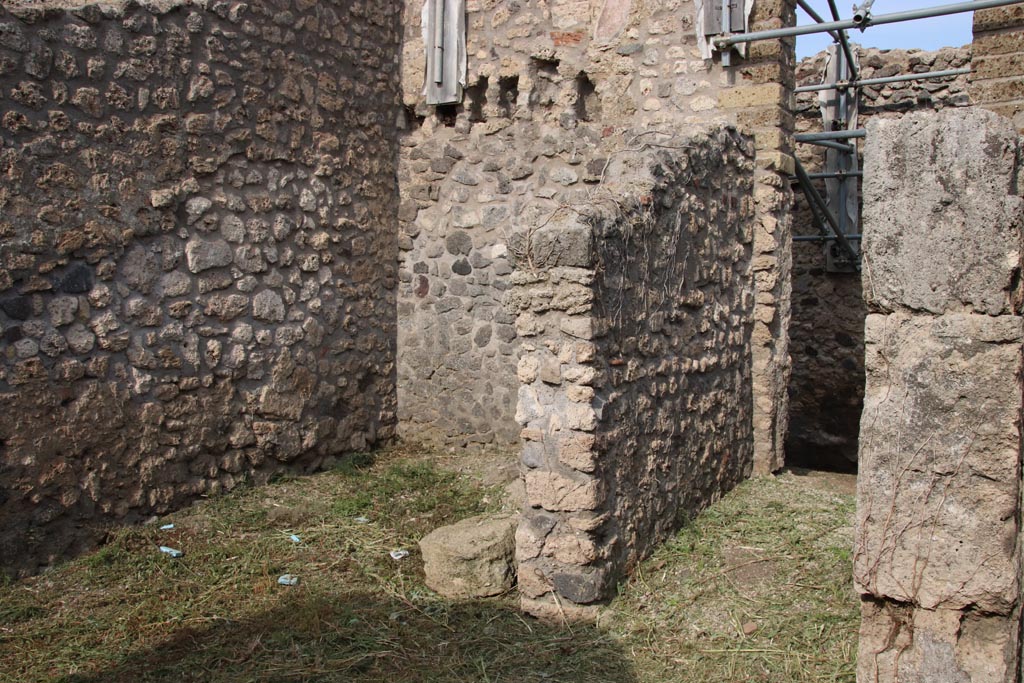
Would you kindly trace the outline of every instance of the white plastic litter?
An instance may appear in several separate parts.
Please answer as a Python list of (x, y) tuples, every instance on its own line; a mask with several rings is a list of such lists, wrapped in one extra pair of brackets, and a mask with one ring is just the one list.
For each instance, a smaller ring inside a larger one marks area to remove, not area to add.
[(166, 546), (159, 546), (160, 552), (167, 554), (173, 558), (177, 558), (182, 557), (184, 553), (180, 550)]
[(277, 582), (281, 585), (290, 586), (294, 586), (299, 584), (299, 577), (295, 575), (288, 574), (284, 574), (278, 578)]
[(294, 543), (301, 543), (301, 541), (300, 537), (294, 534), (293, 534), (289, 536), (290, 540)]
[(168, 524), (166, 524), (159, 527), (160, 530), (173, 530), (176, 526), (172, 523)]
[(362, 516), (354, 518), (354, 521), (359, 524), (365, 524), (369, 523), (370, 520), (366, 517), (365, 516)]
[(401, 550), (396, 550), (390, 551), (389, 555), (392, 559), (397, 561), (405, 558), (409, 556), (409, 551), (403, 549)]

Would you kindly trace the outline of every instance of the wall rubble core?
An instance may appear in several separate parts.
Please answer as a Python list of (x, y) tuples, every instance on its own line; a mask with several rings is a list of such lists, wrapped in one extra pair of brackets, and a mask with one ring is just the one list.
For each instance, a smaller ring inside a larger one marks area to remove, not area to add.
[(28, 572), (92, 543), (107, 522), (142, 520), (250, 479), (263, 481), (282, 467), (310, 471), (337, 454), (389, 438), (395, 425), (394, 353), (397, 228), (396, 185), (399, 11), (383, 0), (360, 3), (259, 0), (245, 4), (224, 2), (86, 5), (64, 10), (13, 5), (0, 9), (0, 333), (0, 564), (10, 572)]
[(1018, 624), (1020, 616), (1021, 375), (1024, 340), (1020, 275), (1024, 226), (1024, 198), (1020, 197), (1024, 144), (1010, 120), (973, 108), (870, 122), (865, 156), (864, 249), (864, 295), (869, 311), (865, 327), (867, 381), (860, 439), (855, 583), (863, 598), (858, 680), (915, 682), (1018, 681)]

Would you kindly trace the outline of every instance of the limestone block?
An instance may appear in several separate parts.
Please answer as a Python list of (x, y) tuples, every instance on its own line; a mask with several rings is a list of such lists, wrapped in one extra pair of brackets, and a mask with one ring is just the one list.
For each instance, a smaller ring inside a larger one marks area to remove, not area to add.
[(594, 40), (599, 43), (608, 42), (617, 36), (626, 25), (632, 6), (631, 0), (604, 0), (594, 28)]
[(869, 314), (865, 328), (866, 393), (860, 435), (857, 536), (854, 571), (857, 588), (864, 594), (885, 597), (931, 609), (971, 608), (1007, 614), (1019, 597), (1015, 551), (1019, 489), (1022, 318), (1014, 316), (993, 317), (959, 313), (936, 317)]
[(569, 533), (553, 534), (548, 538), (544, 548), (544, 553), (560, 563), (574, 565), (586, 565), (599, 558), (600, 550), (594, 540), (588, 533)]
[(508, 591), (514, 583), (513, 557), (515, 549), (515, 537), (518, 517), (514, 515), (491, 516), (483, 515), (467, 519), (452, 525), (435, 529), (418, 543), (423, 555), (427, 586), (446, 597), (461, 598), (494, 596)]
[(550, 268), (558, 266), (587, 268), (593, 264), (593, 239), (592, 230), (589, 226), (574, 219), (567, 219), (560, 221), (553, 221), (549, 224), (536, 230), (531, 236), (529, 248), (531, 261), (534, 267)]
[(517, 377), (522, 384), (532, 384), (537, 377), (540, 364), (539, 361), (535, 355), (524, 355), (519, 361), (517, 365)]
[(520, 519), (516, 534), (516, 556), (520, 562), (538, 557), (544, 548), (546, 538), (558, 521), (555, 515), (542, 510), (531, 510), (524, 511)]
[(569, 622), (579, 622), (584, 623), (597, 621), (601, 612), (601, 605), (578, 605), (563, 599), (557, 599), (551, 594), (538, 598), (524, 595), (521, 599), (521, 609), (543, 622), (558, 624)]
[(572, 477), (550, 471), (531, 471), (526, 473), (525, 478), (528, 505), (535, 506), (551, 511), (577, 511), (598, 509), (602, 498), (600, 482), (593, 478), (584, 476)]
[(1021, 258), (1021, 231), (1024, 226), (1024, 200), (1014, 192), (1021, 139), (1010, 122), (982, 109), (948, 109), (936, 113), (913, 113), (901, 119), (875, 119), (868, 124), (864, 177), (866, 198), (863, 220), (864, 296), (870, 307), (887, 311), (901, 307), (938, 313), (963, 307), (992, 315), (1014, 312), (1010, 291), (1018, 286), (1015, 279)]
[[(545, 576), (541, 566), (537, 563), (529, 561), (520, 561), (517, 573), (518, 590), (525, 599), (537, 598), (543, 596), (551, 591), (552, 587), (550, 580)], [(532, 614), (532, 610), (528, 610)]]
[(593, 472), (596, 466), (596, 454), (594, 450), (595, 438), (593, 434), (577, 432), (567, 432), (562, 434), (558, 440), (558, 458), (560, 462), (574, 469), (584, 472)]

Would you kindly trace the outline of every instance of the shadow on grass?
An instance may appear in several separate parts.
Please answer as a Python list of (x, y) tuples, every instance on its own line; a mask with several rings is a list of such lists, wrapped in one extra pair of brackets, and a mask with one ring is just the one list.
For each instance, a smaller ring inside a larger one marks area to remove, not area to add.
[(274, 609), (233, 620), (208, 621), (202, 626), (183, 625), (160, 645), (134, 652), (116, 664), (56, 679), (62, 683), (159, 682), (235, 682), (336, 681), (439, 682), (540, 683), (545, 682), (630, 683), (638, 681), (628, 658), (609, 635), (589, 625), (548, 625), (521, 614), (511, 599), (452, 603), (429, 598), (413, 604), (366, 593), (315, 592), (299, 586)]

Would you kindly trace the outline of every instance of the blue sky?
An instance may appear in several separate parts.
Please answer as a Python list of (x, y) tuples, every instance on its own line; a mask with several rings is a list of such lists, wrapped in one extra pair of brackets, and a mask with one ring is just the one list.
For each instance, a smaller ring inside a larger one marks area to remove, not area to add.
[[(961, 46), (971, 42), (972, 13), (967, 12), (946, 16), (872, 27), (862, 33), (856, 29), (847, 31), (851, 41), (868, 47), (889, 48), (920, 48), (931, 50), (946, 46)], [(877, 15), (950, 4), (959, 0), (876, 0), (871, 11)], [(802, 58), (816, 53), (825, 48), (832, 40), (826, 34), (811, 34), (797, 37), (797, 57)], [(827, 0), (807, 0), (809, 4), (826, 20), (832, 20)], [(841, 19), (848, 19), (852, 14), (852, 0), (835, 0)], [(814, 22), (798, 7), (797, 12), (798, 26)]]

